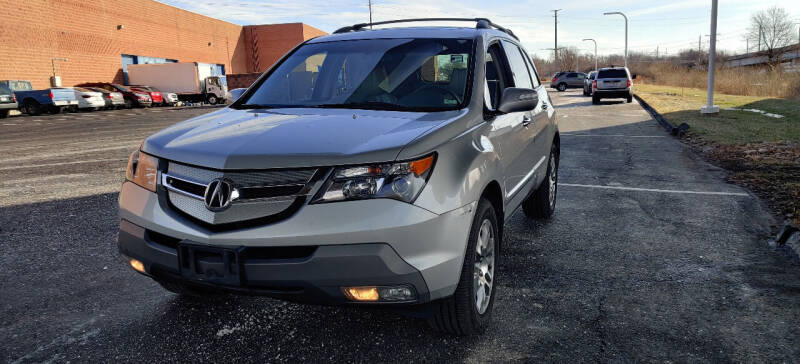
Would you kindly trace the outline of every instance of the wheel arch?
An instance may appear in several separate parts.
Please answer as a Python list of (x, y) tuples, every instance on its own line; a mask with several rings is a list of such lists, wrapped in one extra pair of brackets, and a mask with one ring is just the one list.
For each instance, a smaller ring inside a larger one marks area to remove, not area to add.
[(502, 190), (498, 181), (492, 179), (484, 188), (481, 194), (481, 198), (486, 198), (494, 207), (498, 225), (498, 245), (500, 249), (502, 249), (503, 243), (503, 229), (505, 218), (505, 216)]

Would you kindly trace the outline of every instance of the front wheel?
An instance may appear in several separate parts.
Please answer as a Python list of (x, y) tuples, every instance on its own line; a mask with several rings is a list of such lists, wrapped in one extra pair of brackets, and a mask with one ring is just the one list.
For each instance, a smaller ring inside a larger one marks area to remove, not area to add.
[(547, 173), (544, 180), (534, 192), (523, 201), (522, 206), (524, 214), (529, 218), (536, 219), (545, 219), (551, 217), (555, 209), (556, 203), (558, 176), (559, 154), (559, 148), (557, 144), (553, 143), (549, 157), (547, 168)]
[(439, 331), (459, 335), (469, 335), (481, 333), (488, 324), (497, 290), (495, 270), (500, 241), (497, 216), (493, 205), (485, 198), (481, 198), (471, 226), (470, 234), (458, 284), (454, 295), (440, 301), (433, 303), (433, 315), (429, 319), (430, 326)]
[(557, 89), (559, 92), (563, 92), (567, 89), (567, 85), (564, 83), (562, 83), (557, 85)]
[(214, 105), (218, 102), (218, 98), (214, 95), (208, 95), (207, 98), (207, 102), (212, 105)]

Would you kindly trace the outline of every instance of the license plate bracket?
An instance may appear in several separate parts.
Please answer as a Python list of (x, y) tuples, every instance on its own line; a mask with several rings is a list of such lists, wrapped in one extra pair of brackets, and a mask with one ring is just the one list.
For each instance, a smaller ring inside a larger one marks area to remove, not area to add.
[(241, 249), (213, 247), (189, 243), (178, 243), (178, 257), (181, 276), (185, 279), (199, 282), (231, 286), (242, 286), (243, 268), (241, 262)]

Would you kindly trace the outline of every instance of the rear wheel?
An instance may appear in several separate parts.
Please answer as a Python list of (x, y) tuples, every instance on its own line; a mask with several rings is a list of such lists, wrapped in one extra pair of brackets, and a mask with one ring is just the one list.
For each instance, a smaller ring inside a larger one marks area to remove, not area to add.
[(430, 326), (439, 331), (459, 335), (469, 335), (481, 333), (489, 322), (494, 300), (497, 293), (495, 269), (500, 241), (497, 216), (493, 205), (485, 198), (481, 198), (471, 228), (465, 256), (458, 285), (453, 296), (434, 303), (434, 313), (429, 319)]
[(0, 119), (2, 119), (8, 117), (9, 113), (9, 110), (0, 110)]
[(522, 206), (524, 214), (529, 218), (539, 219), (548, 218), (553, 214), (556, 204), (558, 175), (559, 153), (559, 148), (557, 144), (553, 143), (549, 157), (547, 168), (547, 173), (544, 180), (534, 192), (523, 201)]
[(23, 105), (23, 112), (29, 115), (34, 116), (39, 115), (41, 112), (41, 108), (39, 104), (35, 101), (31, 100), (26, 100)]
[(127, 109), (131, 109), (133, 106), (133, 102), (129, 99), (125, 99), (123, 108)]
[(563, 92), (567, 89), (567, 85), (565, 83), (561, 83), (557, 85), (557, 89), (559, 92)]
[(632, 103), (632, 98), (633, 100), (632, 96), (628, 96), (626, 101), (628, 102), (626, 103)]
[(593, 95), (592, 98), (592, 104), (599, 104), (600, 100), (600, 98), (595, 95)]

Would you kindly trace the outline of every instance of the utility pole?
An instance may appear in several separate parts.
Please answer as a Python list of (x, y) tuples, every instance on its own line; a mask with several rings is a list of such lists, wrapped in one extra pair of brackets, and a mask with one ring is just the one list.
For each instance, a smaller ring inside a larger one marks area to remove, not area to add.
[(659, 59), (659, 46), (657, 46), (656, 51), (656, 59)]
[(607, 12), (603, 14), (606, 15), (622, 15), (625, 20), (625, 43), (624, 64), (626, 68), (627, 66), (628, 50), (628, 19), (626, 15), (624, 13), (620, 12)]
[(554, 9), (556, 10), (551, 10), (554, 14), (554, 26), (555, 30), (554, 35), (555, 33), (554, 40), (554, 61), (557, 65), (558, 63), (558, 35), (557, 37), (558, 32), (558, 28), (557, 26), (558, 22), (557, 20), (558, 16), (558, 12), (562, 10), (563, 9)]
[(715, 54), (716, 50), (717, 26), (718, 0), (712, 0), (712, 5), (710, 33), (709, 56), (708, 74), (707, 97), (707, 105), (701, 108), (701, 114), (715, 114), (719, 113), (719, 106), (713, 105), (715, 74)]
[[(373, 22), (372, 17), (372, 11), (371, 0), (368, 0), (369, 16), (369, 23), (371, 24)], [(370, 29), (372, 29), (372, 25), (370, 25)]]

